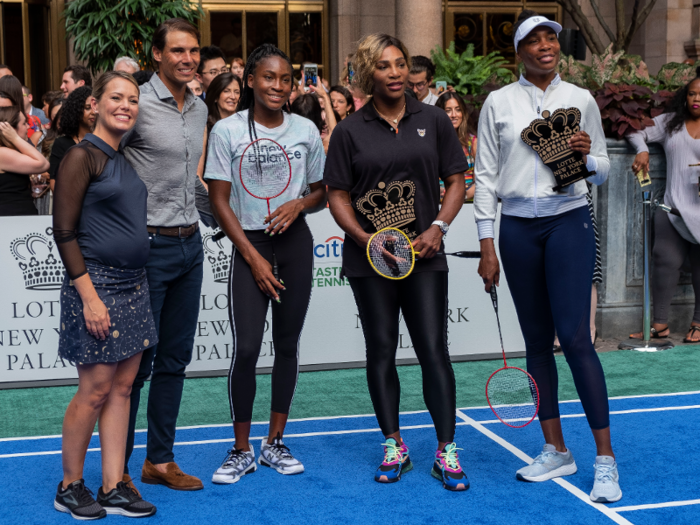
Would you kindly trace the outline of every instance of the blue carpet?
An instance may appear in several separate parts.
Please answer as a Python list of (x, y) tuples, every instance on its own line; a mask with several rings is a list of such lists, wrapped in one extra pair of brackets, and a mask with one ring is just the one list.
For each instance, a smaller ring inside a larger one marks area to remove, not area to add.
[[(455, 440), (461, 448), (462, 465), (468, 473), (473, 487), (465, 493), (449, 493), (429, 473), (436, 443), (434, 429), (406, 427), (432, 424), (427, 413), (402, 414), (403, 437), (409, 446), (415, 467), (396, 485), (380, 485), (371, 478), (381, 458), (382, 437), (374, 417), (347, 417), (289, 422), (285, 441), (306, 466), (304, 475), (285, 477), (263, 467), (233, 486), (212, 485), (211, 476), (224, 457), (231, 440), (231, 426), (178, 429), (176, 458), (182, 469), (203, 479), (205, 490), (187, 494), (136, 482), (146, 498), (158, 506), (158, 513), (145, 523), (191, 524), (283, 523), (287, 524), (344, 523), (464, 523), (504, 525), (525, 524), (606, 525), (614, 521), (553, 482), (533, 484), (515, 481), (514, 473), (524, 462), (471, 426), (459, 424)], [(612, 435), (619, 462), (624, 498), (610, 508), (699, 498), (697, 429), (700, 423), (700, 408), (612, 415)], [(0, 441), (0, 469), (8, 482), (0, 497), (4, 524), (75, 524), (70, 516), (53, 511), (52, 502), (61, 472), (61, 454), (20, 457), (1, 457), (10, 454), (60, 450), (60, 438)], [(585, 417), (563, 418), (565, 436), (580, 471), (565, 479), (587, 494), (591, 488), (595, 448)], [(637, 525), (700, 523), (700, 505), (620, 512), (620, 516)], [(534, 458), (543, 443), (537, 422), (523, 429), (511, 429), (501, 424), (488, 423), (484, 426)], [(700, 405), (700, 395), (673, 396), (610, 400), (611, 411)], [(101, 482), (98, 451), (87, 454), (85, 470), (86, 484), (96, 492)], [(465, 409), (466, 414), (478, 421), (491, 421), (495, 418), (488, 409)], [(145, 457), (145, 448), (137, 448), (131, 461), (132, 471), (138, 472)], [(581, 414), (580, 403), (562, 403), (562, 414)], [(268, 425), (255, 423), (251, 435), (263, 437)], [(127, 523), (127, 518), (109, 516), (107, 521)], [(145, 433), (137, 433), (137, 445), (145, 444)], [(314, 432), (337, 434), (293, 437)], [(192, 443), (193, 441), (223, 440), (218, 443)], [(100, 446), (95, 436), (91, 448)], [(260, 440), (253, 441), (257, 453)]]

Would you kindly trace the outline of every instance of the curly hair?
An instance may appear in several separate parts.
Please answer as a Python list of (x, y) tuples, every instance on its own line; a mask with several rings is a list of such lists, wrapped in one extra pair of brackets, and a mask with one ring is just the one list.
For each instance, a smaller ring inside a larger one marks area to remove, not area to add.
[(411, 64), (410, 55), (406, 47), (398, 38), (382, 33), (377, 33), (366, 36), (359, 44), (353, 64), (355, 74), (353, 82), (361, 91), (367, 95), (372, 95), (374, 88), (373, 76), (376, 66), (384, 50), (388, 47), (393, 46), (398, 48), (402, 53), (407, 63), (407, 66), (410, 70)]
[(57, 131), (60, 136), (76, 137), (79, 133), (80, 125), (83, 119), (85, 103), (92, 95), (92, 88), (87, 86), (81, 86), (70, 93), (64, 102), (61, 109), (61, 116)]
[(687, 107), (687, 100), (689, 88), (692, 83), (700, 79), (700, 66), (696, 70), (696, 77), (689, 82), (682, 88), (677, 91), (671, 100), (667, 105), (664, 112), (673, 115), (668, 121), (666, 125), (666, 131), (668, 135), (672, 135), (680, 130), (684, 124), (686, 120), (691, 119), (692, 117)]

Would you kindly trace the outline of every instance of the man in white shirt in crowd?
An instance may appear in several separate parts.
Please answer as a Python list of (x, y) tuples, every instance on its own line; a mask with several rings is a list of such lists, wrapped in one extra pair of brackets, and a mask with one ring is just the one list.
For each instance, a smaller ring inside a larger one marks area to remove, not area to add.
[(407, 85), (416, 95), (419, 101), (434, 106), (439, 97), (430, 91), (430, 85), (434, 76), (435, 71), (435, 67), (430, 59), (424, 56), (418, 55), (411, 58), (411, 68), (409, 73)]

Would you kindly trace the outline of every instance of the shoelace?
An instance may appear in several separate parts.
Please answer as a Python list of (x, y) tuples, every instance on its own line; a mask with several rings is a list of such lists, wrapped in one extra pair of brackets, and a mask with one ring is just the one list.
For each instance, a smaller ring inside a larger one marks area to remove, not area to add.
[(384, 463), (391, 463), (400, 459), (401, 451), (401, 447), (397, 446), (394, 442), (386, 442), (381, 444), (386, 448), (385, 452), (385, 456)]
[(73, 492), (77, 501), (80, 506), (93, 503), (94, 499), (94, 493), (87, 487), (82, 483), (74, 488)]
[(613, 465), (595, 464), (594, 467), (596, 473), (594, 478), (598, 481), (605, 482), (613, 482), (613, 477), (612, 473), (613, 471)]
[(136, 501), (141, 499), (135, 489), (124, 482), (118, 482), (117, 487), (118, 493), (126, 498), (131, 502)]
[(543, 451), (534, 459), (533, 464), (544, 464), (549, 458), (554, 456), (556, 452), (548, 451)]
[(275, 440), (272, 444), (269, 445), (270, 449), (272, 449), (274, 454), (283, 459), (294, 459), (288, 447), (281, 442)]
[(458, 457), (457, 450), (464, 450), (460, 448), (457, 448), (454, 443), (450, 443), (445, 446), (443, 452), (439, 454), (444, 460), (447, 467), (453, 470), (457, 470), (461, 468), (460, 467)]
[(231, 449), (227, 451), (227, 456), (224, 462), (224, 466), (229, 466), (236, 467), (239, 463), (245, 459), (245, 452), (241, 449)]

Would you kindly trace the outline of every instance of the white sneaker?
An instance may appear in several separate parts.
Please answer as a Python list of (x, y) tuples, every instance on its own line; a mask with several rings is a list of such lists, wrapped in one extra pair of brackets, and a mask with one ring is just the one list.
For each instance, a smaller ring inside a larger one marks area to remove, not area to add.
[(242, 476), (252, 473), (257, 469), (253, 447), (252, 444), (247, 452), (240, 449), (235, 449), (235, 447), (228, 451), (225, 459), (222, 464), (215, 472), (212, 478), (212, 483), (225, 484), (230, 484), (238, 482)]
[(276, 470), (279, 474), (289, 475), (303, 473), (305, 468), (300, 461), (293, 457), (288, 448), (283, 442), (279, 432), (271, 444), (267, 444), (267, 438), (263, 438), (262, 442), (260, 455), (258, 461), (260, 465), (270, 467)]
[(594, 464), (595, 474), (593, 489), (590, 494), (590, 498), (593, 502), (604, 503), (612, 503), (620, 500), (622, 496), (622, 492), (619, 486), (619, 476), (616, 462), (614, 458), (610, 456), (596, 456), (596, 463)]
[(577, 472), (577, 467), (570, 449), (565, 453), (561, 453), (557, 452), (555, 446), (550, 444), (545, 444), (542, 451), (534, 460), (532, 464), (518, 470), (516, 474), (516, 478), (521, 480), (533, 482), (539, 482), (573, 474)]

